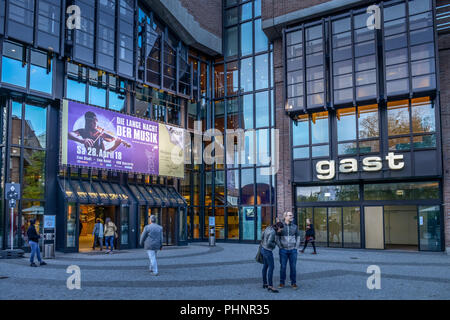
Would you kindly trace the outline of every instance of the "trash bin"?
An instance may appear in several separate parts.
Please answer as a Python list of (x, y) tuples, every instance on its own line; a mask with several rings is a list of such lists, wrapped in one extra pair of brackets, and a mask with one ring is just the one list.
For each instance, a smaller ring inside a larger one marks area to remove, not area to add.
[(54, 244), (45, 244), (44, 247), (44, 258), (47, 259), (51, 258), (55, 258), (55, 251)]
[(215, 236), (215, 232), (214, 227), (210, 227), (209, 238), (209, 246), (215, 246), (215, 240), (216, 242)]

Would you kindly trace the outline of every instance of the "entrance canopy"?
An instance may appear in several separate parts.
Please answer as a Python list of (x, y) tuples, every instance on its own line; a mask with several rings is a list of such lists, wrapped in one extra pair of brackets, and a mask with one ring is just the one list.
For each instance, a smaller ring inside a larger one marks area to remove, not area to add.
[(140, 205), (147, 205), (151, 207), (182, 207), (187, 205), (183, 197), (172, 187), (148, 185), (140, 185), (136, 184), (122, 185), (105, 181), (92, 181), (72, 179), (59, 179), (60, 187), (65, 198), (70, 202), (76, 202), (89, 204), (110, 205), (129, 204), (136, 203)]

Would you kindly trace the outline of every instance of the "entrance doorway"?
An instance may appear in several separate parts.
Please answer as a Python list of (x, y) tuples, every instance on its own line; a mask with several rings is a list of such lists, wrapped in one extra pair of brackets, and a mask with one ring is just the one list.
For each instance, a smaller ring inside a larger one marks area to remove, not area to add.
[[(101, 223), (104, 225), (106, 218), (110, 218), (116, 225), (119, 231), (119, 226), (117, 225), (116, 212), (116, 206), (108, 206), (86, 205), (80, 205), (79, 228), (79, 252), (91, 251), (93, 247), (94, 237), (92, 233), (97, 219), (100, 219)], [(104, 238), (103, 240), (103, 246), (104, 244)]]
[(162, 213), (160, 217), (161, 226), (163, 227), (163, 237), (164, 235), (163, 244), (166, 245), (176, 245), (176, 226), (177, 218), (176, 220), (178, 210), (175, 208), (163, 208)]
[(385, 249), (396, 249), (418, 251), (418, 231), (417, 210), (417, 206), (384, 206), (384, 221), (385, 243)]

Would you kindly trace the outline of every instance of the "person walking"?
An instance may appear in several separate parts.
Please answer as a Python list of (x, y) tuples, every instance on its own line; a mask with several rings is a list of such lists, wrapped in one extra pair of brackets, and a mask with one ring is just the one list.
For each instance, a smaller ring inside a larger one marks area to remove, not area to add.
[(30, 221), (30, 225), (27, 231), (28, 241), (31, 249), (30, 262), (30, 266), (33, 267), (37, 267), (37, 266), (34, 262), (34, 258), (36, 254), (38, 260), (40, 264), (40, 266), (46, 265), (46, 264), (41, 258), (39, 244), (40, 235), (38, 234), (36, 230), (35, 225), (36, 220), (35, 219), (31, 219)]
[(302, 250), (299, 251), (303, 254), (309, 241), (312, 244), (314, 251), (312, 254), (317, 254), (315, 244), (315, 232), (314, 227), (310, 220), (311, 219), (306, 219), (306, 224), (305, 241), (304, 246)]
[(100, 219), (98, 219), (97, 218), (96, 223), (94, 226), (93, 233), (92, 233), (94, 236), (93, 249), (94, 251), (97, 243), (98, 241), (100, 246), (100, 251), (102, 251), (103, 247), (104, 228), (102, 223)]
[(145, 226), (140, 238), (140, 246), (144, 245), (144, 249), (146, 250), (150, 261), (149, 270), (152, 274), (156, 276), (160, 273), (158, 273), (157, 259), (156, 261), (157, 250), (162, 250), (163, 236), (163, 228), (156, 223), (156, 215), (151, 215), (149, 219), (149, 224)]
[[(105, 241), (106, 252), (107, 254), (111, 253), (112, 255), (114, 248), (114, 239), (117, 229), (116, 225), (112, 222), (110, 218), (108, 216), (105, 221), (105, 225), (104, 229), (105, 229), (104, 233)], [(110, 248), (110, 250), (108, 250), (108, 245)]]
[(274, 293), (280, 292), (273, 287), (273, 280), (274, 262), (273, 251), (277, 245), (276, 240), (276, 235), (280, 233), (284, 226), (280, 221), (275, 224), (267, 227), (264, 231), (261, 237), (262, 238), (261, 245), (261, 255), (262, 253), (264, 263), (262, 271), (263, 283), (263, 287)]
[(283, 228), (280, 234), (276, 237), (279, 248), (280, 262), (281, 265), (280, 270), (280, 281), (279, 288), (284, 288), (285, 286), (286, 273), (287, 263), (289, 260), (291, 287), (296, 290), (298, 287), (296, 283), (296, 273), (297, 251), (300, 245), (300, 233), (297, 226), (293, 223), (294, 217), (293, 212), (285, 212), (283, 216), (284, 216)]

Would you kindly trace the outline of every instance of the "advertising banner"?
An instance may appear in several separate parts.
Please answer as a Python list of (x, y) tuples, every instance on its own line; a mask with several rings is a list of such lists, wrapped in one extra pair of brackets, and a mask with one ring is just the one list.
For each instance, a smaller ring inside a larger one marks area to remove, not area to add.
[(159, 174), (165, 176), (184, 177), (184, 153), (183, 149), (184, 143), (184, 129), (159, 123)]
[[(104, 109), (86, 105), (76, 102), (64, 100), (62, 115), (62, 127), (61, 140), (62, 154), (61, 161), (63, 165), (92, 167), (102, 169), (135, 172), (144, 174), (174, 176), (184, 178), (184, 156), (182, 152), (173, 151), (174, 147), (183, 150), (183, 129), (178, 128)], [(180, 157), (176, 163), (172, 163), (171, 153)], [(160, 143), (160, 130), (162, 130), (163, 141)]]

